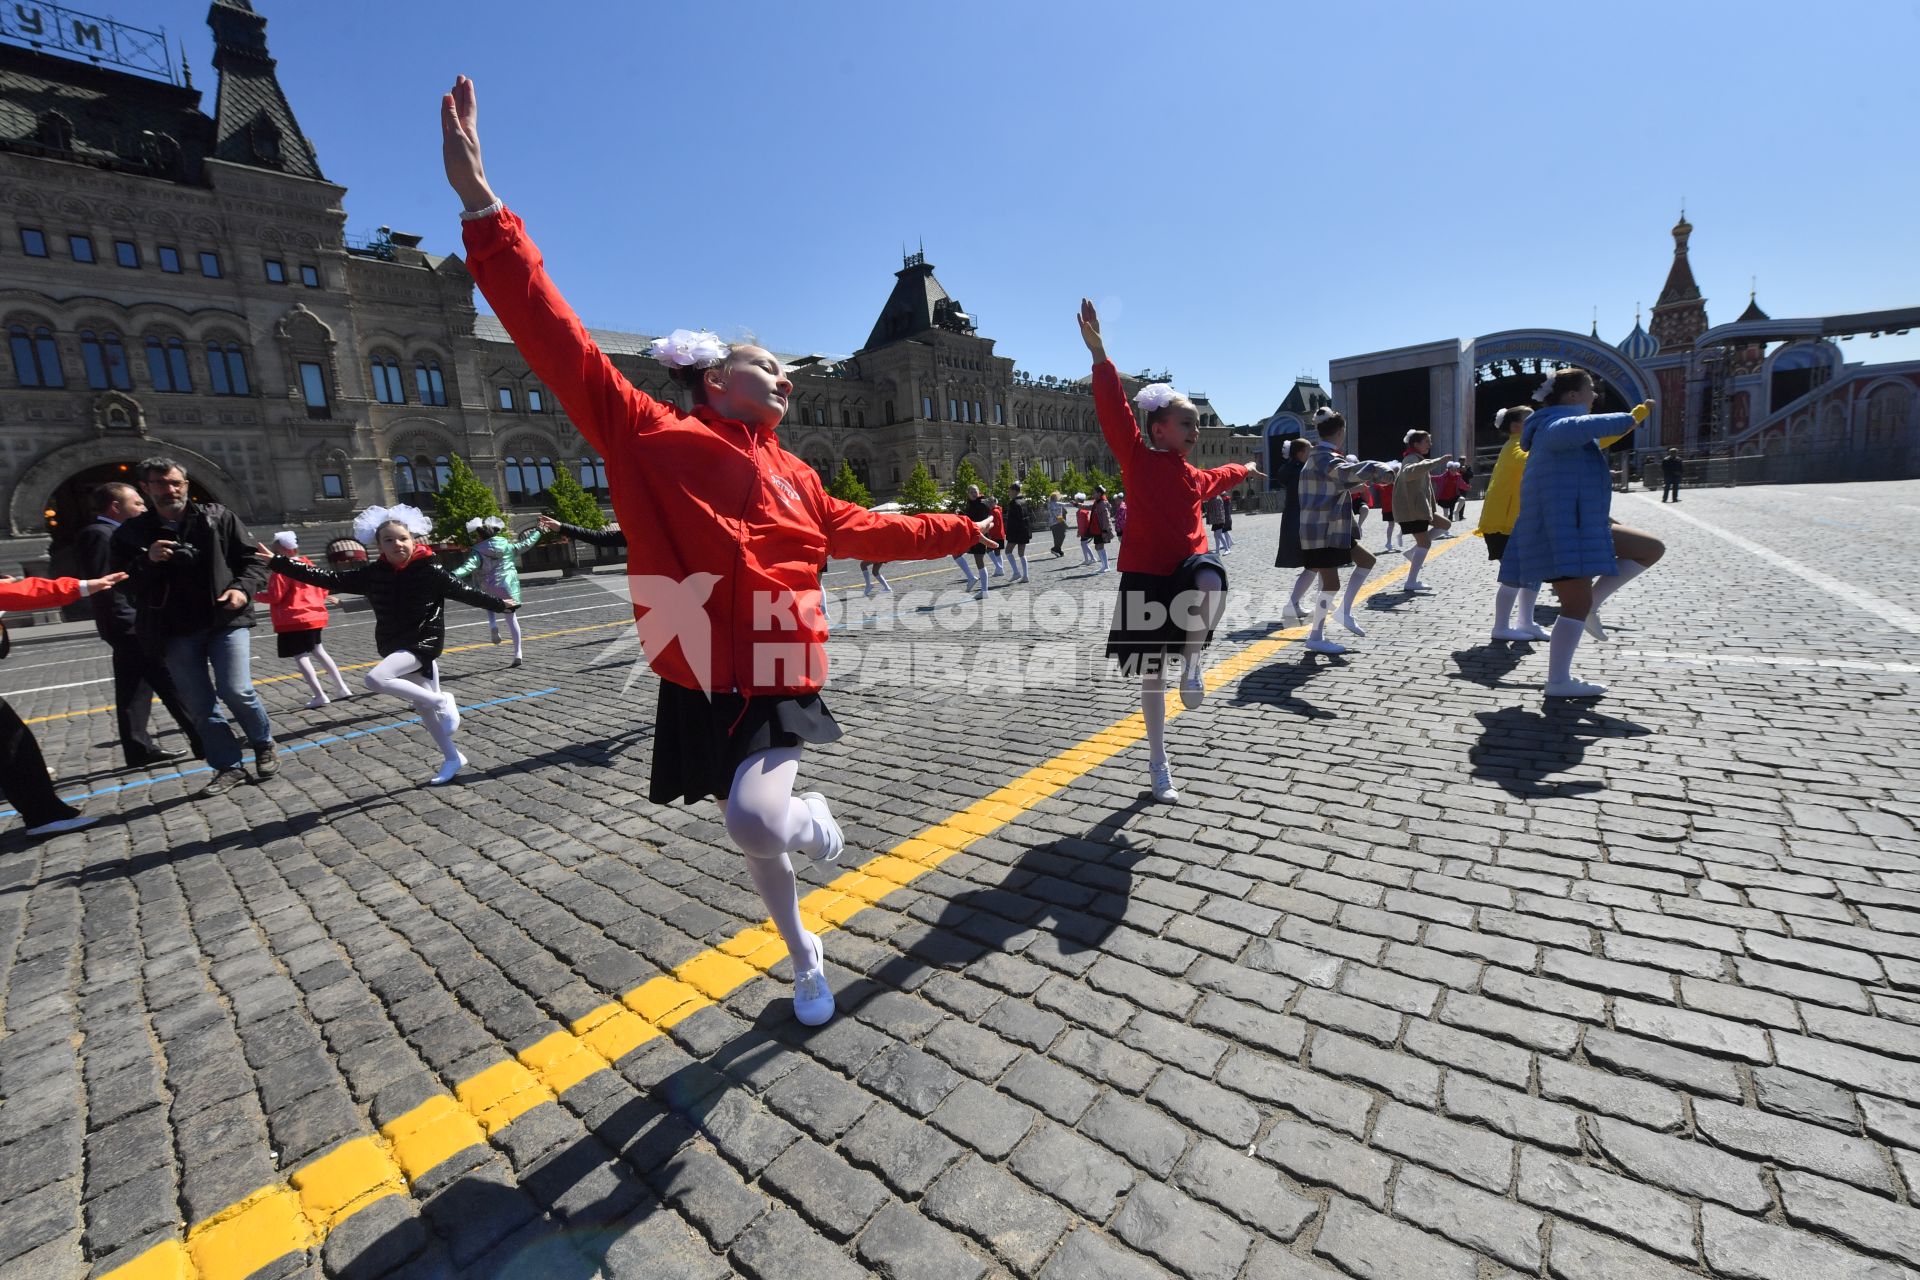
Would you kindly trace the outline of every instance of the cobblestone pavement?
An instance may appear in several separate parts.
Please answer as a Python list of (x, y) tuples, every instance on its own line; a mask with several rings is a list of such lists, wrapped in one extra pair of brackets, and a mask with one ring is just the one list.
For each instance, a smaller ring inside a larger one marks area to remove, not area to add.
[[(37, 845), (0, 839), (0, 1275), (660, 1277), (1267, 1277), (1880, 1280), (1920, 1268), (1920, 1004), (1920, 632), (1908, 556), (1920, 526), (1920, 483), (1688, 492), (1679, 508), (1622, 498), (1616, 514), (1669, 540), (1670, 557), (1606, 610), (1613, 636), (1575, 666), (1615, 687), (1598, 705), (1542, 707), (1543, 653), (1485, 643), (1493, 578), (1477, 539), (1451, 539), (1429, 564), (1436, 597), (1398, 594), (1387, 556), (1360, 653), (1329, 662), (1241, 617), (1218, 642), (1220, 687), (1169, 726), (1183, 802), (1150, 802), (1131, 689), (1113, 679), (1012, 688), (1026, 633), (1006, 623), (1026, 588), (928, 606), (907, 592), (956, 579), (950, 566), (898, 566), (896, 598), (854, 599), (833, 647), (845, 739), (804, 765), (848, 825), (848, 868), (806, 869), (842, 1012), (815, 1031), (791, 1021), (781, 955), (712, 810), (646, 804), (653, 678), (635, 677), (615, 579), (540, 585), (528, 597), (529, 665), (514, 671), (466, 613), (446, 669), (466, 704), (467, 779), (428, 791), (424, 737), (372, 695), (308, 713), (297, 680), (262, 685), (288, 754), (280, 779), (200, 802), (197, 777), (115, 772), (105, 659), (84, 637), (19, 645), (0, 676), (69, 790), (112, 821)], [(1245, 518), (1228, 564), (1238, 599), (1272, 598), (1274, 518)], [(1035, 591), (1110, 594), (1072, 553), (1034, 562)], [(367, 616), (343, 616), (330, 636), (342, 662), (371, 661)], [(1084, 619), (1064, 652), (1089, 662), (1103, 624)], [(906, 635), (879, 625), (895, 614), (965, 627)], [(256, 675), (284, 673), (263, 634)]]

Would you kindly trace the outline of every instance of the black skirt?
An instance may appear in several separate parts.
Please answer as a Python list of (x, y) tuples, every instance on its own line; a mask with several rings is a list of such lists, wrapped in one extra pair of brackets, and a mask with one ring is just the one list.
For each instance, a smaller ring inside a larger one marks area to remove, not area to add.
[(843, 732), (819, 695), (757, 695), (749, 698), (732, 691), (711, 695), (662, 679), (657, 704), (649, 798), (653, 803), (696, 802), (708, 797), (726, 799), (738, 766), (753, 754), (774, 748), (834, 742)]
[(1302, 551), (1300, 567), (1312, 569), (1342, 568), (1352, 564), (1352, 550), (1350, 546), (1311, 548)]
[(1510, 536), (1509, 534), (1489, 532), (1483, 535), (1489, 560), (1497, 562), (1501, 559)]
[[(1121, 673), (1130, 676), (1156, 672), (1168, 653), (1181, 651), (1191, 635), (1181, 624), (1181, 616), (1190, 610), (1190, 604), (1176, 611), (1175, 605), (1182, 595), (1193, 590), (1197, 573), (1208, 568), (1219, 574), (1224, 592), (1227, 576), (1216, 554), (1189, 555), (1173, 573), (1161, 575), (1130, 571), (1121, 574), (1114, 616), (1106, 646), (1106, 656), (1120, 664)], [(1208, 629), (1202, 642), (1212, 639)]]
[(322, 642), (323, 628), (309, 629), (276, 633), (277, 655), (282, 658), (294, 658), (311, 652)]

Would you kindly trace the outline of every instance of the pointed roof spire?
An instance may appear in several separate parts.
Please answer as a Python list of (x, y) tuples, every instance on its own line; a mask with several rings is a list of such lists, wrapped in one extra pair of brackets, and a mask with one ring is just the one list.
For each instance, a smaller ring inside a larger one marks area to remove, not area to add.
[(316, 179), (324, 178), (311, 144), (305, 136), (278, 81), (275, 60), (270, 56), (265, 35), (266, 20), (254, 11), (248, 0), (213, 0), (206, 17), (216, 43), (213, 63), (219, 75), (215, 121), (214, 158), (233, 163)]
[(1757, 277), (1750, 277), (1750, 296), (1749, 305), (1737, 319), (1741, 323), (1770, 320), (1770, 316), (1757, 304)]
[(1591, 337), (1598, 339), (1599, 337), (1597, 322), (1597, 304), (1593, 309), (1592, 324), (1590, 332)]

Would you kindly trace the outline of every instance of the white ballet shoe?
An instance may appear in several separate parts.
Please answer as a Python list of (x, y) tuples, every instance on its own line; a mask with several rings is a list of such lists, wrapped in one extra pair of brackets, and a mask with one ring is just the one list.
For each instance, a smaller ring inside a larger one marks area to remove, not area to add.
[(457, 751), (453, 758), (444, 761), (441, 767), (427, 783), (431, 786), (440, 786), (451, 782), (469, 762), (463, 753)]
[(1172, 777), (1169, 763), (1150, 765), (1150, 784), (1153, 796), (1158, 801), (1168, 803), (1178, 802), (1180, 796)]
[(1536, 623), (1529, 623), (1520, 630), (1526, 630), (1535, 641), (1550, 641), (1552, 632)]
[(1593, 608), (1584, 621), (1584, 629), (1587, 635), (1597, 641), (1603, 642), (1608, 639), (1608, 635), (1601, 621), (1598, 609)]
[(518, 668), (524, 665), (524, 660), (523, 656), (517, 655), (510, 660), (509, 669)]
[(1179, 694), (1183, 707), (1190, 710), (1200, 707), (1204, 703), (1206, 695), (1203, 672), (1197, 665), (1183, 673), (1179, 688)]
[(1330, 640), (1309, 638), (1305, 643), (1305, 647), (1309, 652), (1328, 655), (1341, 655), (1349, 652), (1346, 646)]
[(1366, 633), (1355, 621), (1349, 611), (1344, 609), (1335, 614), (1335, 620), (1344, 628), (1356, 636), (1364, 637)]
[(353, 695), (352, 691), (343, 688), (331, 696), (332, 700), (339, 701), (349, 700)]
[(874, 584), (868, 583), (864, 589), (864, 596), (871, 598), (875, 593), (877, 589)]
[(1496, 628), (1490, 636), (1495, 641), (1530, 642), (1548, 638), (1547, 635), (1523, 628)]
[(794, 1014), (797, 1021), (806, 1026), (818, 1026), (830, 1021), (835, 1011), (835, 999), (824, 970), (824, 948), (817, 936), (810, 933), (808, 937), (820, 962), (811, 968), (802, 968), (800, 958), (794, 957), (795, 972), (793, 1002)]
[(1435, 593), (1435, 589), (1426, 583), (1409, 583), (1404, 588), (1405, 594), (1423, 595)]
[(305, 709), (319, 709), (328, 705), (331, 700), (324, 692), (315, 695), (304, 704)]
[(844, 852), (845, 842), (842, 830), (831, 812), (824, 795), (818, 792), (806, 792), (798, 797), (809, 811), (822, 838), (823, 848), (819, 854), (808, 854), (816, 861), (824, 864), (836, 862)]
[(1570, 679), (1565, 681), (1549, 682), (1544, 689), (1544, 696), (1548, 698), (1563, 698), (1572, 699), (1595, 698), (1605, 695), (1607, 691), (1607, 685)]

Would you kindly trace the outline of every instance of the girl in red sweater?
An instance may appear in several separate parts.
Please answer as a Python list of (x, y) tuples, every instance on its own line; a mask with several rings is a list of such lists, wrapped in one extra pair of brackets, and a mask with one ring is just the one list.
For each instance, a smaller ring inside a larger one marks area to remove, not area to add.
[[(351, 698), (351, 692), (337, 664), (327, 652), (321, 638), (328, 621), (329, 589), (296, 580), (284, 574), (272, 573), (261, 599), (268, 604), (279, 657), (292, 657), (314, 695), (305, 705), (307, 709), (319, 709), (331, 701), (316, 671), (315, 662), (323, 664), (337, 687), (337, 698)], [(298, 553), (297, 534), (285, 529), (273, 535), (275, 548), (297, 563), (311, 567), (311, 560)]]
[(1130, 503), (1129, 536), (1121, 543), (1119, 597), (1106, 651), (1126, 675), (1140, 675), (1153, 795), (1164, 802), (1178, 800), (1165, 745), (1165, 672), (1169, 656), (1180, 658), (1182, 703), (1189, 708), (1200, 706), (1205, 694), (1200, 657), (1223, 608), (1226, 577), (1217, 555), (1209, 552), (1202, 512), (1205, 503), (1260, 472), (1252, 462), (1199, 471), (1186, 458), (1198, 438), (1198, 412), (1193, 403), (1163, 383), (1143, 388), (1135, 400), (1145, 414), (1145, 437), (1128, 405), (1118, 371), (1107, 357), (1094, 304), (1084, 298), (1078, 319), (1082, 336), (1094, 361), (1092, 384), (1097, 416), (1109, 448), (1119, 462)]
[(828, 863), (841, 855), (845, 838), (821, 793), (793, 794), (804, 743), (834, 742), (841, 731), (819, 695), (826, 678), (826, 626), (818, 578), (829, 557), (870, 561), (915, 560), (954, 555), (991, 538), (988, 523), (961, 515), (886, 515), (828, 496), (814, 469), (784, 449), (776, 437), (793, 387), (776, 355), (758, 346), (724, 343), (712, 334), (677, 330), (652, 350), (694, 402), (690, 413), (639, 392), (602, 352), (552, 282), (522, 222), (494, 196), (481, 161), (474, 86), (462, 76), (442, 101), (443, 157), (449, 183), (462, 200), (467, 269), (535, 373), (558, 397), (572, 424), (606, 462), (613, 507), (629, 543), (629, 580), (641, 645), (660, 680), (649, 796), (655, 802), (720, 800), (728, 833), (745, 855), (752, 881), (793, 958), (795, 1017), (812, 1026), (829, 1020), (835, 1008), (820, 941), (801, 921), (790, 853), (798, 851)]
[[(0, 696), (0, 791), (26, 824), (26, 835), (40, 837), (83, 828), (99, 821), (96, 816), (85, 815), (58, 796), (35, 735), (4, 698)], [(0, 611), (56, 608), (113, 588), (129, 576), (122, 571), (92, 580), (0, 577)], [(11, 649), (4, 624), (0, 624), (0, 659)]]

